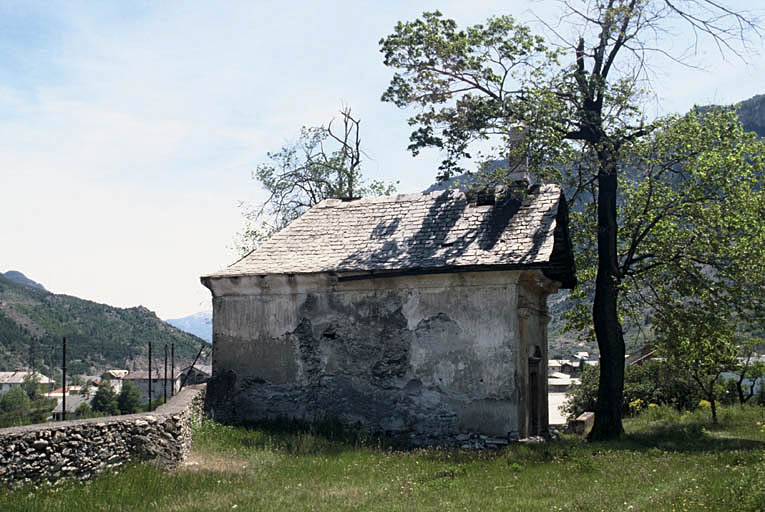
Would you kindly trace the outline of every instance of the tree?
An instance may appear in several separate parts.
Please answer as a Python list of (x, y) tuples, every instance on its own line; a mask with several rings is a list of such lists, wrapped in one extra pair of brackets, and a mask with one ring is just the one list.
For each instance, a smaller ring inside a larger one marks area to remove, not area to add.
[(261, 241), (288, 224), (311, 207), (328, 198), (351, 199), (366, 195), (386, 195), (395, 191), (395, 186), (375, 180), (368, 182), (362, 176), (362, 155), (360, 132), (360, 119), (353, 117), (351, 109), (346, 107), (340, 111), (342, 122), (342, 131), (333, 130), (332, 121), (325, 127), (303, 127), (296, 143), (282, 147), (277, 153), (266, 153), (270, 162), (257, 167), (252, 176), (266, 189), (269, 196), (263, 204), (255, 208), (243, 204), (246, 223), (244, 231), (238, 234), (236, 242), (238, 253), (247, 254)]
[(118, 405), (117, 396), (110, 384), (104, 383), (100, 385), (91, 402), (91, 406), (93, 411), (110, 415), (116, 415), (121, 413)]
[(137, 412), (141, 405), (140, 395), (134, 386), (128, 380), (123, 380), (123, 382), (121, 390), (117, 400), (119, 410), (121, 414), (131, 414)]
[(703, 296), (691, 303), (686, 302), (665, 307), (664, 311), (655, 321), (659, 341), (661, 342), (662, 352), (671, 366), (691, 376), (710, 403), (713, 423), (717, 423), (716, 404), (716, 385), (722, 373), (734, 367), (736, 351), (733, 342), (736, 328), (733, 322), (725, 318), (710, 313), (706, 308), (714, 307), (708, 296)]
[[(596, 260), (592, 322), (601, 357), (597, 407), (592, 439), (616, 438), (622, 433), (621, 410), (623, 395), (625, 347), (619, 313), (619, 292), (625, 275), (625, 263), (634, 264), (638, 254), (619, 254), (619, 176), (629, 164), (628, 151), (656, 128), (642, 117), (638, 104), (650, 54), (669, 54), (651, 44), (649, 39), (662, 30), (662, 26), (677, 17), (691, 25), (697, 36), (711, 36), (722, 50), (738, 51), (748, 31), (758, 29), (748, 18), (713, 1), (601, 0), (579, 6), (566, 2), (563, 22), (570, 22), (578, 34), (571, 42), (560, 36), (560, 31), (548, 26), (560, 43), (553, 49), (542, 38), (507, 15), (488, 19), (487, 23), (458, 30), (456, 23), (437, 12), (424, 14), (421, 20), (396, 25), (394, 33), (380, 41), (385, 64), (398, 69), (382, 98), (400, 107), (417, 106), (421, 111), (409, 120), (414, 127), (409, 148), (414, 154), (428, 146), (447, 152), (441, 167), (441, 178), (463, 170), (460, 160), (473, 156), (467, 151), (474, 142), (493, 144), (514, 163), (526, 156), (531, 170), (539, 176), (565, 183), (575, 206), (583, 194), (590, 193), (591, 231)], [(514, 143), (519, 124), (527, 134), (524, 144)], [(568, 65), (559, 65), (560, 58), (570, 59)]]
[(14, 386), (0, 397), (0, 426), (22, 425), (29, 414), (31, 407), (31, 402), (28, 395), (22, 387)]
[(22, 387), (27, 394), (30, 400), (33, 401), (40, 399), (42, 396), (40, 390), (39, 378), (38, 374), (33, 373), (25, 375), (23, 379)]

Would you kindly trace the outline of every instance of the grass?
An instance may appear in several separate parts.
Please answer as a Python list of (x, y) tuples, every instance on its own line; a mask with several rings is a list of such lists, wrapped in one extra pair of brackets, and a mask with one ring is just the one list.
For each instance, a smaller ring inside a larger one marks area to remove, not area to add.
[(205, 422), (196, 430), (193, 457), (182, 467), (170, 473), (149, 465), (130, 466), (118, 474), (103, 475), (87, 483), (70, 482), (54, 487), (24, 488), (0, 495), (0, 511), (86, 511), (153, 510), (171, 511), (290, 510), (416, 510), (631, 511), (765, 510), (765, 407), (722, 408), (719, 425), (711, 425), (706, 410), (682, 415), (666, 408), (651, 408), (624, 423), (628, 434), (615, 443), (586, 443), (574, 438), (538, 445), (515, 445), (499, 452), (469, 452), (453, 450), (423, 450), (399, 451), (356, 437), (347, 438), (333, 430), (324, 432), (297, 428), (240, 428)]

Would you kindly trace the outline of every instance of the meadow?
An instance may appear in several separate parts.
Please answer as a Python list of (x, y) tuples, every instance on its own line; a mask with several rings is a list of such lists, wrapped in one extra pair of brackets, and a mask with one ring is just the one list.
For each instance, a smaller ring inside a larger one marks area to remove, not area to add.
[(132, 465), (115, 474), (104, 474), (88, 482), (68, 482), (55, 486), (44, 485), (0, 492), (0, 511), (207, 511), (334, 510), (603, 511), (765, 511), (765, 407), (722, 407), (718, 426), (710, 423), (708, 411), (681, 414), (664, 407), (648, 408), (636, 417), (625, 420), (626, 435), (617, 442), (589, 443), (573, 437), (540, 444), (515, 444), (503, 450), (478, 452), (437, 449), (397, 450), (378, 441), (336, 431), (282, 426), (232, 427), (206, 421), (196, 427), (192, 457), (178, 469), (169, 471), (148, 464)]

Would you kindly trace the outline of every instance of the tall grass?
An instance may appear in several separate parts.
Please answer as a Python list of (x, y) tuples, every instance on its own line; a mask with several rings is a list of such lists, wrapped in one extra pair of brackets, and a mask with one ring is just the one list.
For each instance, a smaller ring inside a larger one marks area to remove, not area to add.
[(170, 473), (148, 465), (131, 466), (118, 474), (103, 475), (88, 483), (66, 483), (60, 486), (18, 489), (0, 496), (1, 511), (144, 510), (190, 511), (227, 510), (433, 510), (614, 511), (619, 510), (680, 511), (687, 510), (750, 511), (765, 510), (765, 430), (765, 409), (761, 407), (722, 408), (719, 425), (712, 426), (705, 411), (681, 415), (665, 408), (650, 408), (626, 422), (627, 434), (615, 443), (587, 443), (573, 437), (537, 445), (517, 444), (497, 452), (471, 452), (455, 450), (397, 450), (355, 434), (298, 425), (260, 426), (256, 428), (230, 427), (206, 421), (196, 429), (194, 451), (188, 464)]

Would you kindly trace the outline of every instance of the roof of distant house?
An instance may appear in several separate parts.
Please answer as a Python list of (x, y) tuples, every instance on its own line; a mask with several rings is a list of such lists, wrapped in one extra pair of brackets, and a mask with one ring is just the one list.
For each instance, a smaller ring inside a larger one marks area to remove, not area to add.
[(385, 274), (431, 272), (447, 270), (480, 270), (538, 268), (567, 288), (575, 285), (573, 260), (568, 232), (568, 210), (560, 187), (548, 184), (532, 186), (521, 190), (504, 187), (464, 192), (452, 190), (429, 193), (365, 198), (354, 200), (327, 199), (310, 209), (251, 253), (227, 268), (202, 278), (252, 275), (291, 274), (329, 272), (369, 274)]
[[(80, 392), (82, 388), (81, 386), (67, 386), (66, 389), (67, 394)], [(59, 395), (63, 393), (63, 387), (59, 387), (48, 393), (48, 396), (51, 396), (55, 394), (59, 394)]]
[[(212, 366), (210, 365), (194, 364), (193, 369), (201, 373), (208, 375), (212, 375)], [(191, 369), (192, 367), (190, 366), (182, 369), (183, 373)]]
[[(83, 403), (88, 402), (88, 398), (83, 395), (73, 395), (67, 396), (66, 405), (66, 409), (67, 413), (71, 413), (75, 412), (78, 407)], [(63, 400), (59, 399), (55, 409), (51, 412), (56, 413), (62, 413), (62, 408)]]
[(25, 378), (34, 375), (34, 376), (39, 384), (52, 384), (54, 381), (46, 376), (38, 372), (22, 371), (14, 371), (12, 372), (0, 372), (0, 384), (22, 384)]
[[(149, 380), (149, 371), (131, 371), (122, 379), (129, 380)], [(164, 379), (164, 370), (158, 370), (152, 369), (152, 380), (160, 380)], [(181, 376), (181, 372), (178, 368), (175, 371), (175, 378), (179, 378)], [(168, 380), (172, 378), (172, 372), (168, 369)]]
[(108, 376), (109, 378), (120, 379), (124, 378), (129, 372), (128, 370), (120, 369), (109, 369), (104, 372), (102, 376), (104, 378)]

